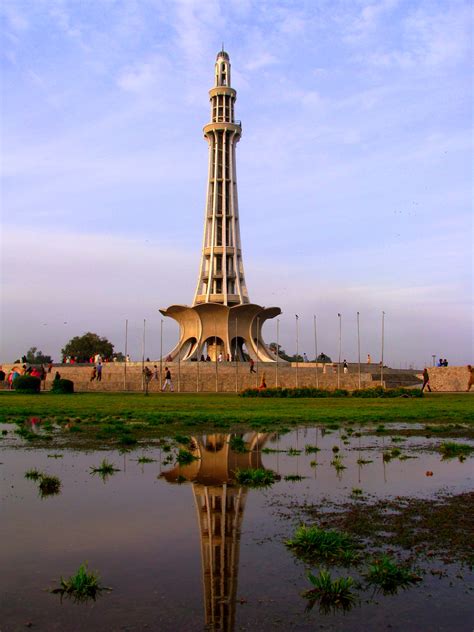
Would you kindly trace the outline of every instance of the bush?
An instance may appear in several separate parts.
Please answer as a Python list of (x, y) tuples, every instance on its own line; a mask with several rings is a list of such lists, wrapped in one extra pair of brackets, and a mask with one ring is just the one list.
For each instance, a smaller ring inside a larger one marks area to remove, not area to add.
[(411, 389), (400, 387), (398, 388), (386, 389), (378, 385), (377, 387), (365, 389), (358, 389), (353, 391), (352, 396), (362, 398), (394, 398), (398, 397), (409, 398), (418, 398), (423, 396), (421, 389), (409, 388)]
[(332, 391), (310, 387), (301, 387), (299, 388), (270, 388), (259, 390), (260, 389), (251, 388), (244, 390), (239, 394), (243, 397), (253, 397), (276, 398), (316, 398), (339, 397), (347, 397), (350, 393), (344, 389), (336, 389)]
[(51, 392), (61, 394), (65, 394), (74, 393), (74, 385), (73, 381), (66, 379), (60, 379), (58, 380), (53, 380)]
[(16, 391), (23, 393), (39, 393), (41, 386), (41, 382), (40, 378), (27, 375), (17, 377), (13, 382), (13, 386)]

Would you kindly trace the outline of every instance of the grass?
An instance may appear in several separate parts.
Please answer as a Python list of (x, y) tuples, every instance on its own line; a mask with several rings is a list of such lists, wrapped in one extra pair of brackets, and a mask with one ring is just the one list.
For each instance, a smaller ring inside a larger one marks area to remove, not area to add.
[(301, 559), (307, 562), (322, 562), (347, 565), (355, 562), (358, 556), (356, 543), (352, 536), (342, 531), (330, 530), (326, 530), (316, 526), (309, 526), (301, 525), (296, 531), (292, 539), (286, 541), (285, 545), (297, 555)]
[(261, 487), (268, 487), (275, 483), (278, 478), (276, 474), (272, 471), (261, 468), (250, 468), (248, 469), (236, 470), (235, 474), (236, 480), (238, 483), (244, 486), (256, 488)]
[(364, 576), (368, 584), (384, 594), (394, 594), (400, 589), (405, 589), (421, 580), (422, 579), (409, 568), (398, 564), (388, 556), (384, 555), (379, 558), (374, 559), (368, 568)]
[[(273, 430), (305, 424), (322, 423), (327, 427), (334, 427), (350, 420), (357, 424), (386, 424), (392, 422), (420, 422), (431, 425), (435, 422), (473, 424), (474, 414), (469, 396), (452, 394), (437, 394), (417, 399), (391, 398), (370, 399), (358, 398), (289, 399), (241, 398), (234, 394), (175, 394), (171, 397), (164, 397), (160, 394), (151, 394), (147, 397), (136, 393), (78, 393), (71, 395), (52, 394), (48, 392), (35, 395), (1, 392), (0, 394), (0, 422), (22, 424), (34, 415), (52, 422), (63, 428), (68, 421), (82, 422), (84, 431), (79, 434), (58, 432), (52, 440), (66, 440), (71, 444), (84, 443), (111, 422), (120, 422), (124, 427), (142, 424), (145, 428), (139, 431), (142, 435), (169, 432), (171, 426), (174, 433), (182, 432), (189, 433), (193, 425), (203, 431), (217, 423), (227, 422), (236, 431), (250, 426), (256, 428), (270, 424)], [(38, 440), (39, 435), (25, 433), (28, 440)], [(112, 436), (99, 441), (113, 441)]]
[(192, 463), (193, 461), (198, 460), (198, 457), (195, 457), (192, 453), (185, 449), (181, 448), (176, 456), (176, 462), (180, 465), (188, 465)]
[(287, 452), (288, 456), (299, 456), (302, 452), (302, 450), (296, 449), (292, 447), (290, 447)]
[(40, 496), (43, 497), (59, 494), (61, 486), (61, 482), (59, 478), (55, 476), (51, 476), (44, 474), (42, 474), (39, 480), (39, 488)]
[(311, 445), (306, 445), (305, 448), (305, 453), (307, 454), (316, 453), (320, 451), (321, 450), (319, 447)]
[(65, 596), (77, 602), (84, 602), (90, 600), (95, 601), (102, 591), (110, 591), (111, 589), (101, 585), (99, 576), (97, 572), (89, 571), (86, 564), (81, 564), (75, 574), (66, 579), (62, 577), (60, 579), (60, 584), (58, 588), (50, 589), (50, 592), (54, 594), (60, 594), (61, 599)]
[(357, 464), (360, 465), (364, 465), (369, 464), (373, 462), (372, 460), (362, 459), (364, 458), (360, 458), (357, 460)]
[(24, 477), (27, 479), (35, 481), (39, 480), (41, 478), (42, 474), (38, 469), (34, 468), (33, 469), (27, 470), (25, 473)]
[(463, 444), (452, 442), (444, 442), (440, 445), (439, 449), (444, 459), (452, 458), (457, 457), (465, 457), (471, 454), (474, 450), (474, 446), (467, 444)]
[(350, 577), (341, 577), (333, 580), (329, 572), (323, 568), (316, 577), (313, 573), (308, 573), (308, 578), (313, 587), (303, 593), (304, 597), (309, 600), (307, 610), (312, 609), (316, 603), (319, 603), (319, 609), (322, 614), (328, 614), (339, 609), (346, 611), (350, 610), (355, 604), (356, 598), (352, 590), (355, 581)]
[(229, 445), (232, 451), (239, 453), (246, 453), (249, 451), (242, 437), (233, 435), (229, 441)]
[(284, 478), (285, 481), (293, 482), (297, 482), (302, 480), (307, 477), (305, 477), (297, 474), (288, 474), (290, 475), (285, 475)]
[(121, 471), (117, 468), (115, 468), (114, 464), (110, 463), (105, 457), (99, 466), (91, 467), (90, 470), (92, 474), (98, 474), (105, 480), (108, 476), (112, 475), (116, 472)]
[(331, 466), (335, 468), (337, 473), (339, 473), (343, 471), (347, 467), (343, 464), (342, 459), (341, 455), (336, 454), (331, 462)]
[(156, 459), (144, 456), (140, 456), (142, 457), (138, 457), (137, 462), (141, 464), (146, 464), (154, 462), (156, 462)]

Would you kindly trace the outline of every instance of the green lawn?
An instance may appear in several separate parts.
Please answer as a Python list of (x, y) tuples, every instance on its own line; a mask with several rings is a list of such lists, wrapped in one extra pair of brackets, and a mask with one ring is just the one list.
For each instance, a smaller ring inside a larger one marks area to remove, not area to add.
[(156, 426), (173, 423), (186, 426), (217, 423), (252, 425), (272, 425), (321, 422), (426, 422), (472, 423), (474, 419), (473, 401), (469, 395), (459, 394), (436, 394), (417, 399), (276, 399), (242, 398), (232, 394), (152, 394), (148, 396), (134, 393), (80, 393), (72, 395), (56, 395), (48, 393), (28, 395), (6, 392), (0, 394), (0, 422), (18, 422), (33, 416), (62, 422), (72, 418), (97, 425), (119, 419), (125, 422), (138, 422), (145, 425)]

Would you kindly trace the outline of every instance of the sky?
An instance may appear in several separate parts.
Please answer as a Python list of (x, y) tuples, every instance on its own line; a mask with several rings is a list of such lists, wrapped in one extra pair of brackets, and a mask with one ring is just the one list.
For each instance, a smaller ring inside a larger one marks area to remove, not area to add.
[[(314, 358), (314, 315), (317, 323), (318, 350), (338, 359), (339, 312), (342, 316), (342, 357), (357, 361), (356, 313), (360, 313), (361, 355), (380, 360), (382, 312), (385, 312), (385, 363), (396, 368), (431, 363), (433, 354), (457, 365), (473, 361), (472, 297), (473, 175), (471, 58), (473, 33), (471, 2), (456, 0), (3, 0), (1, 7), (1, 244), (2, 306), (0, 362), (13, 361), (34, 345), (58, 361), (61, 349), (71, 337), (92, 331), (111, 340), (117, 351), (124, 351), (125, 322), (128, 318), (128, 349), (133, 359), (141, 358), (143, 325), (146, 320), (146, 357), (159, 357), (160, 307), (192, 303), (200, 259), (207, 172), (207, 146), (201, 131), (210, 118), (208, 91), (213, 85), (215, 56), (224, 44), (232, 63), (232, 85), (237, 91), (236, 118), (242, 121), (243, 135), (236, 149), (241, 233), (247, 285), (252, 303), (281, 307), (280, 342), (288, 353), (296, 350), (295, 314), (299, 315), (299, 350)], [(164, 353), (174, 346), (179, 331), (173, 320), (163, 319)], [(267, 343), (276, 340), (276, 320), (270, 320), (262, 330)]]

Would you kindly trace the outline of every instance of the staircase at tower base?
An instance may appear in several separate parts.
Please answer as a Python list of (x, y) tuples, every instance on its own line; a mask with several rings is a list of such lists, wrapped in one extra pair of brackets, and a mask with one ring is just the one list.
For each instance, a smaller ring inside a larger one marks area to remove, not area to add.
[(177, 321), (180, 327), (180, 333), (179, 342), (170, 354), (172, 360), (200, 360), (201, 356), (208, 357), (214, 362), (221, 355), (223, 360), (233, 360), (244, 361), (249, 358), (255, 361), (272, 363), (277, 361), (276, 356), (264, 342), (261, 333), (264, 322), (281, 314), (280, 308), (276, 307), (265, 308), (256, 304), (249, 303), (230, 306), (214, 303), (205, 303), (192, 306), (174, 305), (159, 311), (165, 316), (170, 317)]

